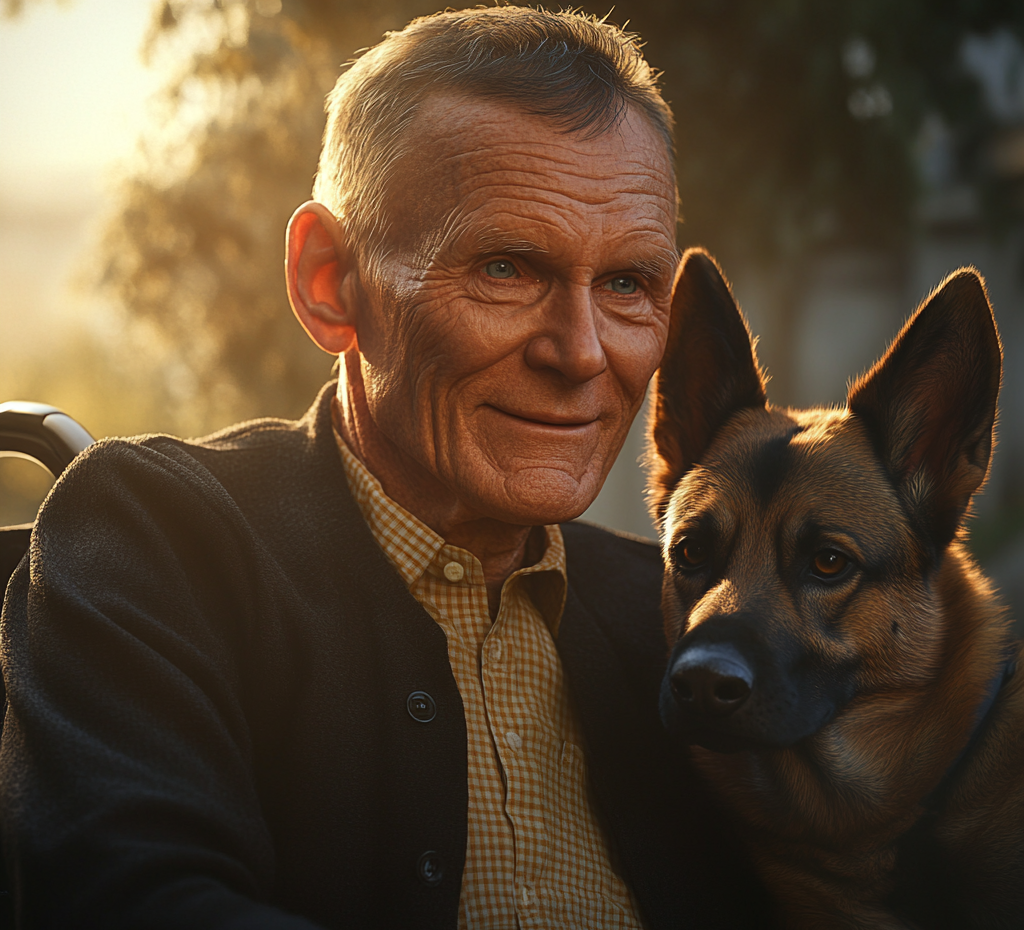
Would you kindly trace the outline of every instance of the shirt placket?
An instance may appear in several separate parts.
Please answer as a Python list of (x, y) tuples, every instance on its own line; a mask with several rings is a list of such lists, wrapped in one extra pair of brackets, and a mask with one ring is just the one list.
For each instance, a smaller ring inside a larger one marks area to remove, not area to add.
[(505, 780), (505, 810), (512, 824), (515, 846), (514, 900), (519, 927), (524, 930), (546, 926), (538, 888), (548, 857), (548, 836), (543, 799), (538, 790), (538, 775), (546, 767), (538, 764), (546, 744), (529, 712), (529, 705), (517, 698), (524, 692), (533, 690), (538, 683), (530, 673), (525, 625), (533, 619), (524, 606), (520, 577), (514, 576), (506, 583), (498, 616), (485, 640), (481, 656), (481, 676), (492, 737), (500, 759)]
[(505, 930), (514, 914), (512, 887), (516, 849), (516, 828), (505, 812), (506, 776), (489, 715), (482, 670), (489, 651), (501, 653), (500, 637), (488, 640), (496, 625), (491, 622), (482, 568), (472, 554), (447, 545), (438, 552), (425, 578), (449, 639), (450, 654), (463, 694), (469, 744), (470, 831), (467, 864), (460, 907), (468, 910), (460, 918), (460, 925), (485, 930)]

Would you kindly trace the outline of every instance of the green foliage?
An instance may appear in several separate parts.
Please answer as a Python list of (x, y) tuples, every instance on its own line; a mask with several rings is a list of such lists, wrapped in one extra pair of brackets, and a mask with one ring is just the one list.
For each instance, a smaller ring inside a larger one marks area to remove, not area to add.
[(681, 196), (686, 240), (700, 240), (731, 260), (798, 259), (812, 249), (840, 244), (898, 246), (911, 230), (918, 191), (914, 154), (922, 119), (929, 113), (941, 113), (957, 141), (964, 174), (984, 187), (995, 181), (982, 171), (978, 143), (992, 130), (975, 81), (959, 66), (958, 48), (966, 32), (985, 32), (1002, 23), (1022, 32), (1024, 6), (1004, 0), (857, 0), (845, 3), (823, 3), (812, 0), (691, 0), (637, 5), (632, 24), (648, 38), (648, 57), (665, 72), (665, 88), (677, 115)]
[[(865, 243), (897, 248), (912, 231), (917, 192), (914, 153), (922, 118), (940, 113), (954, 134), (964, 175), (973, 179), (993, 206), (1007, 202), (983, 167), (983, 143), (992, 129), (973, 80), (958, 66), (957, 49), (965, 33), (1004, 24), (1024, 35), (1024, 6), (1015, 0), (857, 0), (841, 4), (807, 0), (625, 0), (613, 14), (648, 39), (648, 59), (665, 73), (666, 95), (676, 109), (684, 243), (706, 243), (732, 267), (744, 261), (797, 263), (818, 248)], [(342, 62), (389, 30), (437, 8), (437, 3), (388, 0), (165, 0), (157, 8), (147, 50), (154, 60), (178, 62), (164, 97), (162, 121), (149, 132), (137, 170), (124, 181), (121, 202), (100, 246), (98, 278), (135, 316), (152, 322), (179, 345), (183, 358), (199, 380), (200, 396), (233, 392), (236, 413), (297, 413), (326, 376), (329, 361), (312, 347), (288, 313), (282, 273), (284, 227), (292, 209), (308, 197), (323, 123), (322, 101)]]

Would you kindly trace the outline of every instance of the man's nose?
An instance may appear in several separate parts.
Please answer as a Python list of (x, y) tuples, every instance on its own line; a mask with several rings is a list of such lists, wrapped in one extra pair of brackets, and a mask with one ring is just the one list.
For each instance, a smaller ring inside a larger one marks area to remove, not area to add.
[(558, 289), (550, 294), (541, 311), (540, 319), (526, 347), (526, 362), (532, 369), (554, 369), (573, 383), (583, 383), (601, 374), (607, 367), (607, 359), (598, 330), (598, 312), (589, 287), (574, 285)]

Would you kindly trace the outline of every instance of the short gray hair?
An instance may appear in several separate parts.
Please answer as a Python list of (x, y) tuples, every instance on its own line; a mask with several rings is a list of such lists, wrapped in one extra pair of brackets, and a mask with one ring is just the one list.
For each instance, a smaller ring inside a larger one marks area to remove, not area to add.
[(673, 114), (658, 89), (658, 75), (644, 59), (638, 37), (601, 19), (578, 12), (551, 12), (524, 7), (508, 6), (443, 12), (414, 20), (401, 31), (392, 32), (349, 65), (327, 98), (327, 122), (313, 196), (345, 221), (350, 240), (367, 272), (386, 252), (390, 219), (387, 214), (388, 192), (395, 164), (409, 149), (404, 133), (427, 98), (439, 92), (463, 93), (477, 98), (506, 101), (528, 113), (548, 119), (560, 130), (596, 136), (617, 126), (630, 105), (645, 114), (664, 141), (670, 158), (674, 159)]

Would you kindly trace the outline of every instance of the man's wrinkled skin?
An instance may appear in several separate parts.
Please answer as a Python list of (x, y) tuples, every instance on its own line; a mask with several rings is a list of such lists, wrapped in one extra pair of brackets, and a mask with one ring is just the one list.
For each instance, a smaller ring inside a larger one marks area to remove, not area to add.
[(361, 268), (343, 226), (324, 206), (311, 202), (299, 207), (289, 228), (288, 286), (294, 310), (309, 334), (325, 351), (342, 354), (344, 374), (339, 384), (339, 430), (389, 495), (451, 543), (471, 551), (482, 562), (493, 612), (505, 578), (525, 561), (531, 526), (573, 519), (592, 503), (620, 449), (665, 347), (676, 258), (674, 172), (663, 140), (645, 117), (630, 109), (616, 128), (594, 135), (561, 132), (550, 120), (509, 109), (506, 103), (440, 95), (427, 101), (408, 131), (414, 143), (398, 164), (390, 213), (391, 231), (380, 267)]

